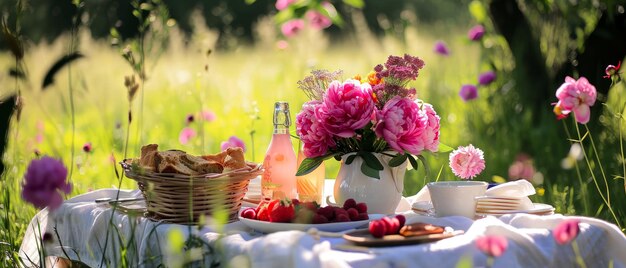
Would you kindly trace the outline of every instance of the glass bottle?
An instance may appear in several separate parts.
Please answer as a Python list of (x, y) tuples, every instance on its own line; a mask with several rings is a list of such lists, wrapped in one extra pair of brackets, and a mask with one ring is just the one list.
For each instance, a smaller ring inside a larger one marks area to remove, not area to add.
[(264, 171), (261, 182), (263, 199), (267, 200), (288, 198), (291, 199), (296, 197), (296, 181), (297, 161), (289, 133), (289, 129), (291, 122), (288, 102), (275, 102), (273, 121), (274, 127), (273, 135), (270, 143), (263, 163)]
[[(322, 201), (325, 179), (325, 165), (323, 161), (318, 168), (307, 174), (302, 176), (297, 176), (297, 187), (298, 197), (300, 201), (307, 202), (315, 201), (320, 205)], [(306, 157), (303, 152), (303, 146), (301, 145), (298, 152), (298, 158), (297, 162), (299, 166)]]

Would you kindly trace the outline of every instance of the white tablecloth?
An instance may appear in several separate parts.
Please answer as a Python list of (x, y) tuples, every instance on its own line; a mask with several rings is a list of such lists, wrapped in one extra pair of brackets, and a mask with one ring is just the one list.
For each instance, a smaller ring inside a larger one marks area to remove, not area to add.
[[(118, 266), (121, 258), (128, 260), (131, 267), (152, 267), (164, 262), (168, 266), (174, 266), (190, 259), (202, 259), (198, 266), (206, 267), (211, 263), (234, 263), (235, 267), (240, 267), (247, 263), (255, 267), (455, 267), (460, 260), (469, 260), (477, 267), (487, 265), (487, 256), (476, 248), (474, 242), (477, 237), (488, 235), (501, 235), (507, 237), (509, 244), (505, 254), (495, 259), (494, 267), (575, 267), (575, 256), (571, 245), (559, 245), (554, 240), (551, 231), (563, 218), (578, 218), (582, 222), (580, 234), (576, 240), (583, 258), (588, 267), (626, 267), (626, 237), (615, 225), (593, 218), (556, 215), (542, 216), (522, 214), (506, 215), (499, 218), (489, 217), (475, 221), (462, 217), (435, 218), (417, 215), (409, 211), (405, 212), (409, 223), (418, 221), (447, 226), (466, 231), (463, 235), (427, 244), (382, 248), (357, 248), (354, 252), (336, 249), (346, 243), (343, 239), (312, 235), (304, 232), (291, 231), (268, 234), (257, 233), (238, 222), (226, 225), (224, 235), (219, 235), (212, 226), (194, 227), (156, 222), (143, 218), (131, 218), (125, 214), (116, 212), (113, 218), (113, 223), (118, 231), (111, 231), (106, 252), (104, 248), (105, 236), (112, 212), (109, 206), (93, 203), (96, 198), (115, 197), (117, 189), (102, 189), (69, 199), (58, 209), (52, 213), (45, 209), (39, 212), (29, 226), (20, 249), (19, 257), (39, 264), (38, 246), (40, 233), (52, 233), (53, 241), (44, 243), (48, 256), (67, 256), (71, 259), (78, 260), (92, 267)], [(175, 228), (187, 238), (190, 234), (199, 238), (199, 244), (204, 244), (204, 251), (193, 250), (194, 245), (187, 245), (186, 255), (172, 253), (172, 241), (168, 237)], [(138, 191), (121, 191), (121, 198), (139, 196)], [(128, 245), (131, 236), (136, 243)], [(122, 243), (127, 250), (120, 250)]]

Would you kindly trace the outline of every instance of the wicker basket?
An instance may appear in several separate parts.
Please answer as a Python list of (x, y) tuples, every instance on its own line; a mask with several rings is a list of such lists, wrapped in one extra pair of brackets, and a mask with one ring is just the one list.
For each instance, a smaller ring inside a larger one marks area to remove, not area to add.
[(246, 168), (231, 171), (224, 173), (218, 173), (195, 176), (157, 173), (146, 171), (140, 173), (132, 167), (128, 159), (120, 163), (127, 177), (137, 181), (139, 188), (146, 200), (147, 206), (147, 216), (152, 219), (181, 224), (197, 224), (201, 215), (211, 216), (214, 209), (223, 208), (229, 213), (229, 222), (236, 221), (238, 212), (241, 206), (242, 200), (246, 193), (249, 181), (262, 173), (262, 165), (248, 162)]

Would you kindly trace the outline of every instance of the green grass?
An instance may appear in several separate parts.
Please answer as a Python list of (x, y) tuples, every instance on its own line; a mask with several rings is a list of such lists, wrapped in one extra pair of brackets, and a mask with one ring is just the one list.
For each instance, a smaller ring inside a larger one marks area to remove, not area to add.
[[(247, 160), (261, 161), (271, 137), (273, 103), (280, 100), (290, 102), (292, 120), (307, 97), (296, 87), (296, 82), (313, 69), (344, 69), (344, 79), (356, 74), (365, 75), (377, 64), (385, 61), (387, 55), (411, 54), (424, 58), (426, 66), (412, 85), (417, 88), (419, 98), (433, 104), (441, 119), (441, 142), (454, 147), (471, 143), (485, 151), (488, 169), (477, 179), (489, 181), (495, 176), (507, 177), (508, 166), (519, 152), (546, 147), (544, 154), (534, 156), (537, 169), (545, 175), (544, 195), (536, 196), (534, 200), (556, 205), (557, 212), (596, 216), (612, 221), (604, 209), (597, 213), (601, 204), (587, 178), (582, 186), (575, 177), (576, 172), (562, 170), (558, 165), (569, 149), (569, 144), (560, 131), (561, 123), (554, 120), (548, 112), (539, 128), (531, 126), (530, 110), (503, 116), (515, 107), (513, 94), (504, 94), (502, 88), (509, 87), (505, 74), (493, 86), (480, 89), (479, 99), (465, 103), (456, 94), (462, 84), (476, 83), (478, 73), (486, 70), (480, 63), (480, 48), (464, 39), (464, 32), (447, 32), (443, 37), (434, 32), (420, 32), (410, 28), (405, 32), (404, 42), (392, 37), (335, 42), (318, 33), (308, 32), (292, 41), (286, 50), (275, 49), (274, 40), (266, 40), (253, 47), (245, 46), (229, 51), (214, 51), (208, 58), (205, 51), (212, 47), (216, 32), (197, 30), (186, 45), (175, 32), (169, 46), (159, 58), (147, 57), (148, 79), (145, 85), (144, 116), (138, 119), (139, 101), (134, 101), (132, 108), (134, 120), (130, 127), (129, 157), (137, 157), (142, 143), (158, 143), (161, 149), (179, 149), (196, 154), (219, 152), (220, 143), (232, 135), (242, 138), (249, 147), (246, 153)], [(55, 84), (43, 92), (40, 87), (43, 76), (49, 66), (65, 53), (67, 38), (61, 38), (53, 43), (32, 45), (27, 50), (25, 62), (28, 67), (28, 80), (20, 84), (26, 104), (19, 122), (14, 120), (10, 132), (9, 147), (4, 156), (7, 169), (0, 182), (2, 209), (0, 209), (0, 250), (9, 257), (17, 252), (27, 224), (37, 211), (20, 197), (21, 183), (25, 168), (34, 156), (34, 149), (70, 164), (71, 132), (67, 68), (57, 75)], [(72, 66), (76, 108), (75, 168), (72, 180), (74, 187), (71, 197), (94, 189), (118, 187), (111, 155), (118, 161), (122, 160), (127, 121), (128, 103), (124, 78), (133, 72), (116, 50), (103, 41), (94, 41), (82, 33), (79, 50), (87, 56)], [(447, 165), (448, 154), (426, 156), (432, 174), (425, 178), (424, 169), (407, 172), (405, 195), (415, 194), (426, 182), (434, 180), (438, 170), (443, 167), (441, 180), (455, 180)], [(216, 121), (203, 123), (198, 120), (191, 125), (205, 134), (186, 145), (179, 144), (178, 136), (187, 115), (197, 113), (203, 109), (213, 110), (217, 116)], [(594, 137), (608, 156), (615, 157), (620, 150), (609, 146), (618, 142), (615, 120), (605, 118), (608, 128)], [(622, 180), (611, 178), (612, 200), (616, 210), (624, 211)], [(450, 46), (452, 53), (448, 58), (431, 52), (434, 41), (444, 38)], [(612, 158), (604, 162), (610, 175), (621, 174), (623, 159)], [(5, 53), (0, 56), (0, 69), (7, 70), (14, 64), (9, 54)], [(340, 165), (331, 159), (327, 164), (326, 176), (333, 179)], [(623, 88), (609, 98), (612, 108), (623, 102)], [(3, 96), (9, 94), (14, 81), (2, 75)], [(518, 140), (530, 134), (537, 143), (523, 145)], [(84, 153), (81, 149), (84, 142), (92, 142), (93, 153)], [(131, 179), (123, 179), (122, 188), (137, 188)], [(138, 137), (137, 120), (143, 120), (143, 130)], [(581, 203), (581, 190), (592, 197)], [(255, 130), (253, 151), (249, 133)], [(257, 108), (259, 120), (251, 119)], [(40, 143), (36, 138), (39, 133), (43, 138)], [(618, 214), (624, 220), (623, 211)]]

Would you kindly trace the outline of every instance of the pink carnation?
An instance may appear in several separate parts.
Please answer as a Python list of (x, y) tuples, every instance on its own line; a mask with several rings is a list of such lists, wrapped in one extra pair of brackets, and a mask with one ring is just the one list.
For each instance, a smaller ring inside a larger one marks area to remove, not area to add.
[[(377, 115), (378, 122), (376, 123), (375, 130), (377, 136), (383, 138), (393, 150), (402, 153), (406, 151), (418, 156), (425, 147), (424, 134), (430, 134), (435, 135), (435, 133), (426, 133), (429, 125), (429, 120), (427, 112), (421, 110), (417, 103), (407, 98), (395, 97), (388, 102)], [(429, 145), (432, 146), (432, 139)]]
[(304, 155), (308, 158), (318, 157), (326, 154), (329, 148), (335, 147), (335, 143), (330, 133), (327, 132), (325, 128), (324, 129), (315, 116), (315, 109), (322, 103), (319, 101), (311, 101), (304, 104), (300, 113), (296, 117), (296, 132), (304, 144)]
[(472, 179), (483, 171), (485, 167), (485, 163), (483, 153), (483, 151), (477, 148), (476, 148), (471, 144), (465, 147), (461, 146), (457, 149), (452, 152), (449, 157), (449, 164), (452, 170), (456, 176), (465, 179)]
[(306, 13), (305, 16), (308, 20), (312, 28), (317, 29), (323, 29), (327, 28), (332, 25), (332, 21), (321, 13), (317, 11), (311, 10)]
[(558, 117), (561, 118), (566, 116), (570, 113), (573, 112), (577, 122), (584, 124), (588, 123), (590, 116), (590, 106), (594, 106), (596, 99), (596, 88), (591, 84), (588, 81), (585, 77), (581, 77), (577, 80), (574, 79), (568, 76), (565, 81), (557, 90), (556, 95), (559, 100), (554, 110)]
[(350, 79), (342, 83), (337, 81), (333, 81), (324, 95), (323, 101), (315, 111), (315, 116), (326, 130), (330, 133), (345, 138), (351, 137), (355, 135), (355, 130), (363, 128), (370, 122), (375, 109), (375, 105), (372, 96), (372, 88), (368, 83), (362, 84), (356, 80)]
[(228, 148), (234, 147), (238, 147), (242, 149), (245, 153), (246, 149), (246, 147), (244, 141), (235, 136), (231, 136), (228, 140), (221, 143), (221, 150), (223, 151), (227, 149)]
[(47, 206), (52, 210), (58, 208), (64, 200), (61, 194), (70, 194), (72, 187), (71, 183), (66, 181), (67, 175), (67, 169), (60, 160), (45, 156), (40, 159), (35, 159), (31, 161), (24, 176), (22, 192), (22, 198), (26, 201), (31, 203), (38, 208), (43, 208)]
[(286, 36), (286, 37), (290, 37), (294, 36), (301, 31), (304, 27), (304, 21), (301, 19), (294, 19), (284, 23), (281, 27), (282, 34)]

